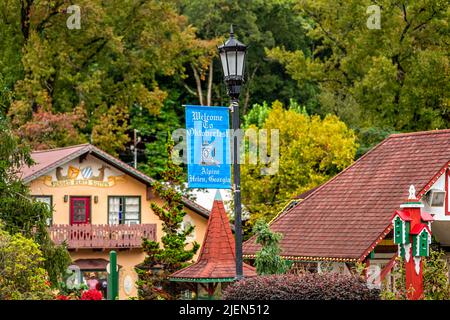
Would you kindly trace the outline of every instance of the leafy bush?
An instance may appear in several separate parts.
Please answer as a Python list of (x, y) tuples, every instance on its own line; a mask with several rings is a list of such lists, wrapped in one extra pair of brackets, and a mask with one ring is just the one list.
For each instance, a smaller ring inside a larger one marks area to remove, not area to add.
[(84, 291), (81, 297), (81, 300), (102, 300), (103, 296), (101, 291), (94, 289), (89, 289), (91, 290)]
[(280, 257), (281, 249), (279, 243), (282, 238), (282, 234), (273, 232), (271, 231), (269, 225), (262, 219), (256, 222), (253, 228), (253, 231), (256, 236), (256, 242), (262, 246), (261, 250), (256, 253), (255, 264), (258, 275), (281, 274), (285, 273), (289, 269), (291, 264)]
[(44, 259), (37, 243), (32, 240), (26, 238), (20, 234), (11, 235), (0, 229), (0, 300), (33, 300), (52, 299), (53, 297), (48, 280), (48, 276), (46, 271), (43, 267)]
[(259, 276), (242, 280), (227, 287), (223, 295), (223, 300), (379, 300), (379, 290), (373, 289), (369, 289), (363, 279), (359, 277), (334, 273), (317, 274), (315, 273), (308, 273), (303, 275), (281, 275)]

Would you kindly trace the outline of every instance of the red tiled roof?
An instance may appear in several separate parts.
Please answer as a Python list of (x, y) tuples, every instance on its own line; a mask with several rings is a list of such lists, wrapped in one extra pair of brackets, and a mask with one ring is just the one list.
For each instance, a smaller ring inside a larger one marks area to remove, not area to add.
[[(226, 214), (223, 202), (220, 197), (220, 193), (217, 193), (213, 205), (208, 222), (207, 229), (200, 255), (196, 263), (174, 273), (169, 277), (173, 280), (179, 280), (194, 281), (204, 279), (209, 279), (213, 280), (222, 279), (234, 279), (236, 274), (235, 255), (235, 241), (230, 228), (229, 220)], [(256, 269), (244, 263), (243, 267), (244, 277), (256, 276)]]
[(319, 188), (320, 187), (315, 187), (313, 188), (312, 188), (294, 197), (296, 199), (300, 199), (300, 200), (304, 199), (315, 191), (315, 190)]
[(421, 212), (421, 220), (428, 222), (429, 221), (434, 221), (434, 219), (432, 215), (426, 212)]
[(410, 232), (411, 234), (416, 235), (420, 234), (424, 228), (431, 236), (431, 232), (427, 225), (423, 224), (419, 224), (415, 225)]
[[(26, 166), (21, 168), (21, 178), (27, 183), (68, 162), (78, 157), (87, 153), (90, 153), (102, 160), (132, 176), (142, 182), (148, 185), (152, 185), (155, 181), (150, 177), (100, 149), (90, 144), (82, 144), (80, 145), (32, 152), (31, 157), (36, 163), (30, 167)], [(183, 204), (190, 209), (208, 219), (209, 214), (208, 210), (191, 200), (183, 196)]]
[(72, 156), (81, 152), (81, 154), (85, 153), (89, 147), (89, 144), (83, 144), (69, 147), (52, 149), (49, 150), (37, 151), (32, 152), (31, 156), (36, 163), (30, 167), (24, 166), (21, 171), (22, 175), (21, 178), (26, 181), (33, 176), (45, 171), (53, 164), (68, 161), (67, 158)]
[(394, 216), (394, 218), (397, 214), (403, 221), (411, 221), (412, 219), (411, 217), (407, 215), (404, 211), (400, 210), (396, 210)]
[[(450, 159), (450, 130), (424, 132), (392, 135), (378, 145), (345, 170), (321, 186), (292, 209), (278, 216), (271, 225), (272, 230), (284, 234), (281, 243), (283, 256), (304, 260), (325, 258), (357, 260), (365, 257), (375, 243), (390, 229), (392, 215), (407, 198), (409, 186), (413, 183), (420, 198), (430, 185), (428, 183), (439, 175)], [(244, 244), (244, 254), (251, 257), (259, 249), (253, 237)]]

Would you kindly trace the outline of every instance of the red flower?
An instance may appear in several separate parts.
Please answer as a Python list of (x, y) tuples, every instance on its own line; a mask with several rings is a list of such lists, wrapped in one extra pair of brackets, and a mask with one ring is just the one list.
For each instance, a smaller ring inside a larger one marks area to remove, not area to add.
[(102, 300), (103, 297), (102, 292), (95, 289), (91, 289), (87, 291), (84, 291), (81, 297), (81, 300)]
[(64, 295), (58, 295), (56, 298), (56, 300), (70, 300), (68, 296)]

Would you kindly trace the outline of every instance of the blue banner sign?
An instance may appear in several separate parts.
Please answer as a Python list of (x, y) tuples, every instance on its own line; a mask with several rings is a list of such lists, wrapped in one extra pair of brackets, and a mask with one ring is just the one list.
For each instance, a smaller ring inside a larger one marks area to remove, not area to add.
[(196, 106), (188, 105), (186, 108), (186, 131), (188, 174), (188, 188), (195, 188), (231, 189), (231, 172), (229, 128), (229, 109), (224, 107)]

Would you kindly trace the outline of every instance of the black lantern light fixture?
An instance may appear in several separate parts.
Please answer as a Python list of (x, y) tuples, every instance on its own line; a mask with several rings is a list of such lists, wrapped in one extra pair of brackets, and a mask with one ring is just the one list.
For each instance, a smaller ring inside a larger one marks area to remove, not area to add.
[[(232, 129), (235, 131), (240, 129), (239, 106), (239, 97), (242, 85), (244, 82), (245, 60), (247, 46), (235, 39), (233, 30), (233, 26), (230, 27), (230, 38), (222, 45), (218, 47), (220, 57), (224, 74), (224, 80), (227, 86), (227, 92), (231, 100), (231, 104), (230, 109), (232, 113)], [(233, 181), (235, 226), (236, 278), (238, 280), (243, 279), (242, 233), (242, 212), (241, 205), (240, 182), (239, 145), (239, 134), (233, 134)]]
[(233, 26), (231, 26), (230, 31), (230, 38), (222, 45), (218, 47), (223, 70), (224, 74), (224, 79), (227, 85), (228, 95), (234, 100), (239, 98), (240, 92), (241, 87), (244, 81), (245, 59), (247, 46), (235, 39), (233, 30)]

